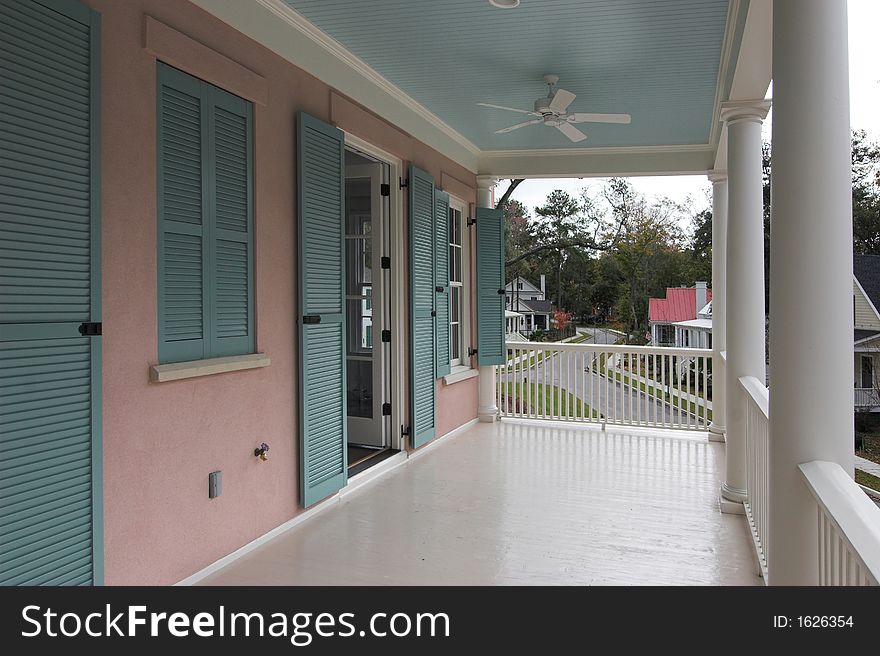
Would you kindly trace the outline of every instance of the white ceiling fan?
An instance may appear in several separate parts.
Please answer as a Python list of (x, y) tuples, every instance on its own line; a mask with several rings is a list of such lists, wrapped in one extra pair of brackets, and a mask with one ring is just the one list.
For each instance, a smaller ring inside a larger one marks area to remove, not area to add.
[(556, 128), (573, 142), (579, 142), (587, 138), (587, 135), (577, 128), (575, 124), (592, 122), (601, 123), (630, 124), (632, 117), (628, 114), (583, 113), (566, 113), (567, 109), (576, 98), (576, 94), (555, 87), (559, 79), (557, 75), (547, 74), (543, 78), (549, 87), (548, 96), (537, 98), (534, 104), (534, 111), (525, 110), (485, 103), (476, 103), (480, 106), (516, 112), (533, 116), (538, 118), (494, 131), (498, 134), (504, 134), (531, 125), (542, 123), (548, 126)]

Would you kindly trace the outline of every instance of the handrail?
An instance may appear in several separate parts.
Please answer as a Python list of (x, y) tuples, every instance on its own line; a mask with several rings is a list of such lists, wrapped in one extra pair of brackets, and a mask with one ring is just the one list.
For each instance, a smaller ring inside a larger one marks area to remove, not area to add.
[(769, 419), (769, 389), (760, 382), (757, 378), (750, 376), (746, 376), (739, 379), (742, 386), (764, 415), (765, 418)]
[(632, 353), (674, 355), (679, 355), (689, 357), (710, 357), (713, 349), (625, 345), (599, 344), (590, 343), (544, 342), (519, 342), (507, 341), (507, 347), (511, 349), (530, 349), (568, 351), (597, 351), (611, 353)]
[(819, 585), (877, 585), (880, 580), (880, 510), (865, 494), (839, 464), (825, 461), (814, 461), (798, 465), (799, 469), (818, 506), (819, 512)]

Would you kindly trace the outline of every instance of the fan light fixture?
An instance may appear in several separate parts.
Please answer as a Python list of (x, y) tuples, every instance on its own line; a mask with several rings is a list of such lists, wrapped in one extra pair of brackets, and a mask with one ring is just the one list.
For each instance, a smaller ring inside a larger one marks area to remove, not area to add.
[(489, 4), (495, 7), (502, 9), (512, 9), (518, 7), (520, 4), (520, 0), (489, 0)]

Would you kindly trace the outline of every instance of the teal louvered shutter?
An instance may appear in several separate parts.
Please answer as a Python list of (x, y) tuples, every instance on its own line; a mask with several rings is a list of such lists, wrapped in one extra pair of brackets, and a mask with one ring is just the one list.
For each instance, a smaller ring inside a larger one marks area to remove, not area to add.
[(251, 353), (254, 349), (253, 277), (252, 104), (245, 100), (159, 62), (157, 69), (157, 134), (158, 249), (159, 361), (173, 362)]
[(204, 310), (206, 281), (211, 277), (208, 268), (209, 243), (206, 238), (209, 197), (204, 193), (208, 162), (204, 154), (209, 140), (207, 114), (207, 88), (199, 80), (160, 63), (157, 68), (157, 130), (158, 258), (159, 358), (162, 363), (195, 360), (206, 358), (207, 322)]
[(435, 242), (436, 238), (435, 221), (434, 180), (432, 176), (414, 166), (410, 166), (409, 186), (410, 260), (410, 306), (411, 314), (410, 337), (411, 390), (411, 440), (413, 448), (417, 448), (435, 437), (435, 320)]
[(212, 269), (208, 287), (210, 339), (209, 356), (214, 357), (252, 353), (254, 349), (253, 282), (250, 273), (253, 269), (252, 168), (252, 103), (214, 87), (209, 87), (209, 161), (208, 193), (211, 217), (209, 239)]
[(297, 149), (299, 329), (300, 477), (302, 505), (307, 507), (335, 492), (347, 483), (347, 429), (344, 286), (345, 277), (344, 244), (344, 135), (340, 130), (304, 113), (299, 113), (297, 124)]
[(436, 311), (436, 377), (441, 377), (450, 373), (450, 296), (449, 273), (450, 262), (449, 257), (449, 194), (438, 190), (435, 193), (435, 253)]
[(80, 324), (100, 321), (100, 38), (100, 16), (77, 2), (0, 0), (0, 229), (0, 585), (67, 585), (102, 584), (103, 576), (101, 409), (101, 337), (80, 335)]
[(501, 209), (477, 208), (477, 291), (478, 365), (491, 365), (502, 364), (505, 356), (504, 295), (501, 291), (504, 287), (504, 229)]

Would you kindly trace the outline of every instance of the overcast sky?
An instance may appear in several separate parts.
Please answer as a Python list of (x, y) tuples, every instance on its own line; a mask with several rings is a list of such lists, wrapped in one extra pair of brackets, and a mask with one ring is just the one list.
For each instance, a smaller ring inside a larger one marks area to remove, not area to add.
[[(880, 23), (880, 0), (849, 0), (849, 29), (851, 124), (854, 129), (865, 129), (872, 140), (880, 140), (880, 43), (877, 36), (877, 28)], [(709, 207), (711, 186), (704, 176), (633, 177), (635, 187), (649, 197), (667, 196), (681, 203), (691, 196), (696, 210)], [(554, 189), (562, 189), (576, 196), (585, 185), (596, 188), (603, 183), (601, 179), (536, 179), (524, 180), (512, 195), (531, 210), (543, 204), (547, 195)], [(503, 181), (496, 190), (497, 196), (506, 189), (507, 183)], [(764, 127), (765, 137), (769, 139), (770, 116)]]

